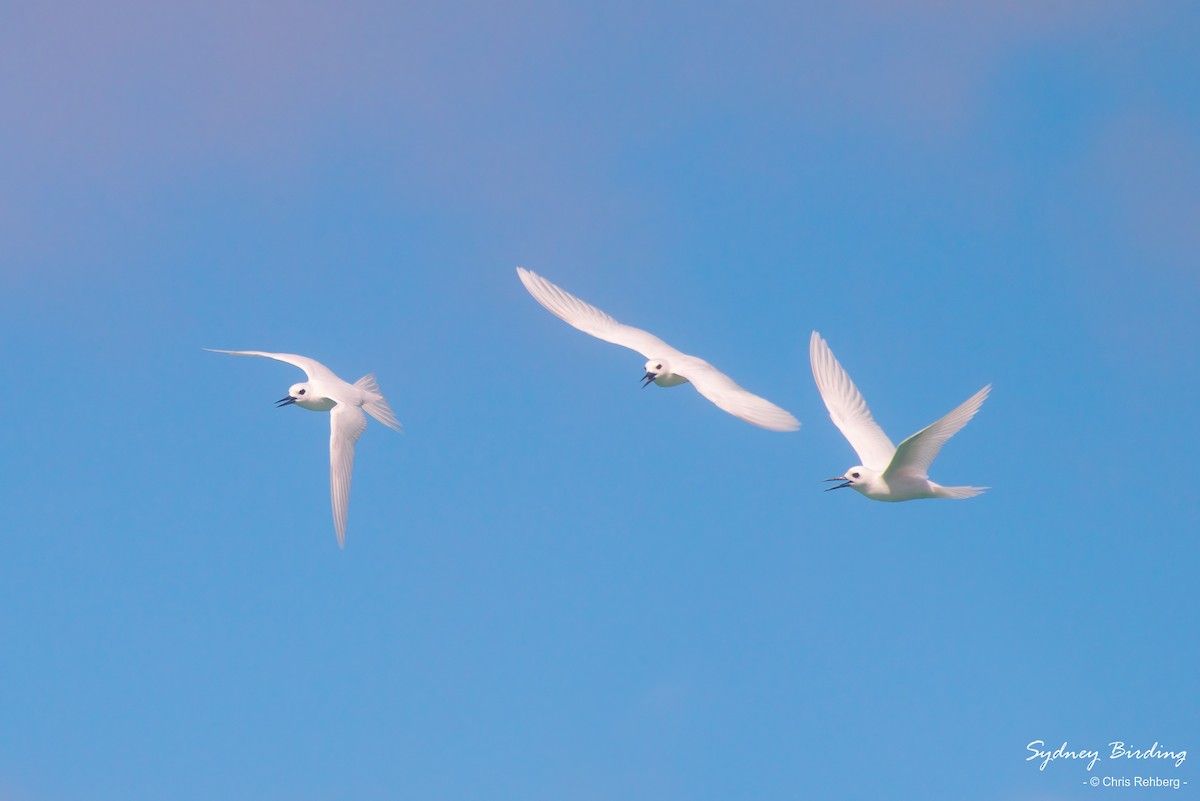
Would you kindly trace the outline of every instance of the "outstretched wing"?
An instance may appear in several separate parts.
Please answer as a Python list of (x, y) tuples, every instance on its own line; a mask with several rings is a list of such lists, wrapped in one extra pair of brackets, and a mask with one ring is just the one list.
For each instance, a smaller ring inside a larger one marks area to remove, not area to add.
[(539, 275), (521, 267), (516, 267), (519, 277), (532, 296), (549, 311), (572, 326), (602, 340), (637, 351), (647, 358), (666, 357), (678, 353), (662, 340), (643, 330), (620, 323), (606, 313), (570, 294)]
[(896, 448), (884, 432), (874, 420), (864, 398), (819, 333), (813, 330), (810, 340), (810, 360), (815, 381), (832, 420), (852, 446), (864, 466), (880, 471), (884, 470), (892, 460)]
[(800, 428), (800, 423), (793, 415), (776, 405), (744, 389), (723, 373), (705, 361), (695, 357), (684, 356), (671, 363), (672, 372), (685, 378), (692, 383), (700, 394), (728, 413), (766, 429), (777, 431), (792, 431)]
[(330, 412), (331, 428), (330, 445), (331, 491), (333, 515), (339, 547), (344, 547), (348, 503), (356, 442), (367, 426), (366, 416), (360, 407), (339, 403)]
[(898, 447), (890, 463), (885, 471), (884, 476), (903, 474), (927, 479), (927, 470), (940, 451), (941, 447), (975, 415), (988, 395), (991, 388), (989, 384), (942, 418), (906, 439)]
[(321, 379), (329, 379), (340, 380), (335, 374), (322, 364), (311, 358), (292, 354), (254, 351), (243, 351), (212, 349), (204, 348), (208, 351), (235, 355), (264, 357), (290, 364), (304, 371), (309, 381)]

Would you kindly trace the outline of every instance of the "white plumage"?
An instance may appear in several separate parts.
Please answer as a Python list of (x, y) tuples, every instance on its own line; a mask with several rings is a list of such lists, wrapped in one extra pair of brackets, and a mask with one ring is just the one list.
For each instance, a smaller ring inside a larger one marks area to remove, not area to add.
[(928, 470), (943, 445), (975, 415), (990, 392), (990, 383), (944, 417), (907, 438), (897, 448), (873, 419), (864, 398), (821, 336), (814, 330), (810, 340), (810, 360), (815, 381), (833, 422), (842, 431), (863, 464), (850, 468), (844, 475), (826, 480), (846, 482), (829, 489), (850, 487), (875, 500), (895, 502), (921, 498), (969, 498), (979, 494), (988, 487), (943, 487), (928, 479)]
[(293, 385), (286, 397), (277, 402), (279, 406), (294, 404), (312, 411), (329, 411), (331, 427), (330, 442), (331, 496), (334, 522), (339, 547), (344, 547), (347, 513), (355, 447), (367, 424), (364, 412), (397, 431), (401, 431), (401, 426), (379, 389), (373, 374), (365, 375), (353, 384), (347, 383), (322, 364), (310, 358), (292, 354), (263, 352), (207, 349), (216, 352), (234, 355), (265, 357), (293, 365), (304, 371), (309, 381)]
[(784, 409), (742, 388), (726, 375), (701, 358), (682, 353), (648, 332), (619, 322), (606, 313), (570, 294), (539, 275), (519, 266), (518, 275), (530, 294), (549, 311), (572, 326), (602, 340), (634, 350), (647, 358), (645, 379), (661, 386), (671, 386), (691, 382), (700, 394), (728, 413), (766, 429), (778, 431), (792, 431), (800, 427), (799, 421)]

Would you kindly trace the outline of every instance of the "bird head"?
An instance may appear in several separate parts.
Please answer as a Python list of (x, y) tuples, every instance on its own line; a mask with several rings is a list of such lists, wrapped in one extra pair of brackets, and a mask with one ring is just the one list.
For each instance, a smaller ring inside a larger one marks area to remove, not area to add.
[(671, 375), (671, 371), (669, 363), (664, 359), (658, 359), (652, 358), (647, 361), (645, 365), (645, 374), (642, 379), (644, 381), (643, 388), (660, 378)]
[(853, 488), (862, 493), (866, 493), (878, 476), (877, 472), (864, 466), (858, 465), (848, 469), (844, 475), (823, 480), (828, 482), (839, 481), (843, 483), (827, 488), (826, 491), (848, 487)]
[(294, 384), (290, 387), (288, 395), (276, 402), (277, 408), (301, 402), (307, 399), (312, 394), (308, 382)]

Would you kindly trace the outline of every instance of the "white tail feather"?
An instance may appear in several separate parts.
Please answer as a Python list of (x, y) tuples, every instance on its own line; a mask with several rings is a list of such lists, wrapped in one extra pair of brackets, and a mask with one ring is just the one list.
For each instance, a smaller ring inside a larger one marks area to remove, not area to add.
[(379, 422), (403, 434), (402, 426), (380, 391), (375, 378), (373, 374), (367, 374), (356, 381), (354, 385), (366, 394), (367, 398), (363, 403), (363, 409)]
[(967, 486), (945, 487), (936, 484), (933, 491), (936, 497), (952, 499), (962, 499), (971, 498), (979, 495), (991, 487), (979, 487)]

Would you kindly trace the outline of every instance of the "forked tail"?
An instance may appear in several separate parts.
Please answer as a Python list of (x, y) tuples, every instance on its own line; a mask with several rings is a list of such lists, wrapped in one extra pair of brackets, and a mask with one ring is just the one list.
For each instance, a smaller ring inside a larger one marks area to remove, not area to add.
[(402, 433), (402, 427), (380, 391), (375, 378), (373, 374), (367, 374), (355, 382), (354, 386), (364, 392), (367, 397), (363, 403), (363, 409), (379, 422)]
[(981, 494), (991, 487), (980, 487), (966, 486), (946, 487), (935, 484), (933, 491), (936, 498), (961, 499), (971, 498)]

